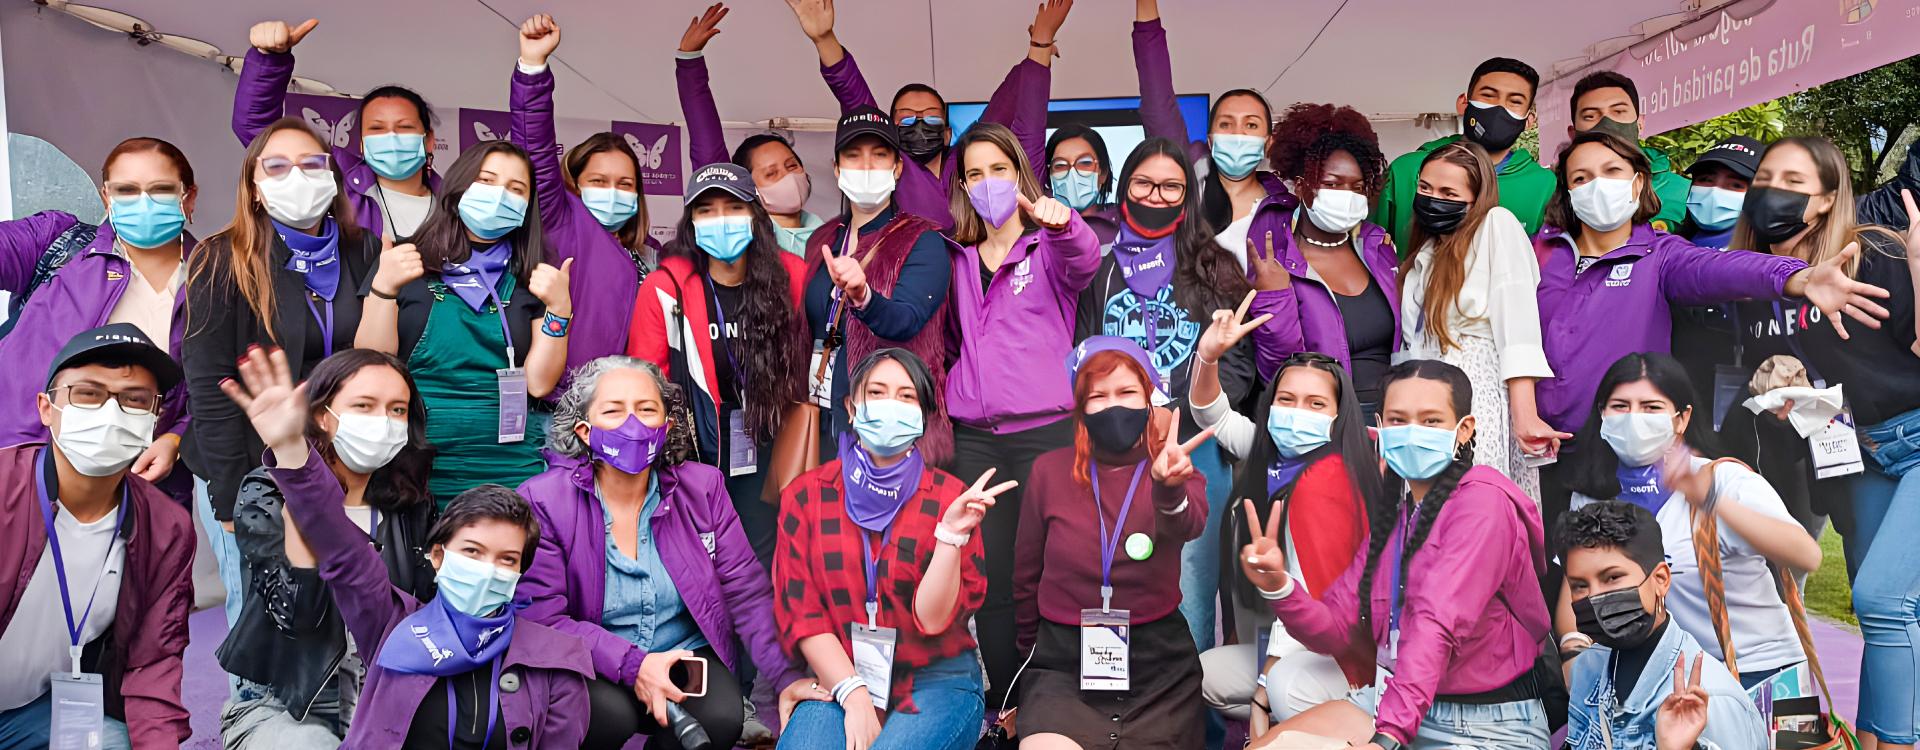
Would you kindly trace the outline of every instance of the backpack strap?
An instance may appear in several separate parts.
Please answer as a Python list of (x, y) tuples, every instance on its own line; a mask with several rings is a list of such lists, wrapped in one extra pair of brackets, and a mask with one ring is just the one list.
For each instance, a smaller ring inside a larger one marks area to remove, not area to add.
[(27, 288), (13, 298), (10, 311), (15, 316), (23, 309), (30, 296), (81, 251), (93, 242), (97, 235), (99, 225), (77, 222), (56, 236), (36, 262), (32, 276)]

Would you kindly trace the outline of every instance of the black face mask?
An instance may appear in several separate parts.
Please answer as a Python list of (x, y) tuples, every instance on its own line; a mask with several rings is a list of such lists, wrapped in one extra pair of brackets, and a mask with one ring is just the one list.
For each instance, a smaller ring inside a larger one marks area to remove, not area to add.
[(1763, 188), (1752, 188), (1747, 192), (1742, 209), (1744, 215), (1751, 223), (1757, 240), (1770, 245), (1788, 239), (1806, 229), (1809, 223), (1804, 218), (1811, 195), (1783, 189)]
[(1589, 635), (1597, 643), (1617, 650), (1637, 648), (1646, 642), (1655, 629), (1655, 615), (1644, 607), (1640, 599), (1640, 586), (1597, 594), (1572, 602), (1572, 608), (1579, 632)]
[(1158, 239), (1172, 233), (1184, 214), (1184, 206), (1179, 204), (1162, 207), (1149, 206), (1127, 197), (1123, 202), (1123, 217), (1138, 234), (1149, 239)]
[(1479, 107), (1470, 102), (1462, 118), (1463, 135), (1469, 140), (1480, 145), (1490, 152), (1499, 152), (1509, 149), (1526, 128), (1527, 120), (1524, 116), (1516, 117), (1503, 106)]
[(1149, 408), (1137, 408), (1112, 406), (1101, 411), (1084, 415), (1082, 420), (1094, 449), (1099, 452), (1110, 455), (1124, 454), (1132, 450), (1141, 441), (1151, 412)]
[(1413, 201), (1413, 212), (1415, 220), (1423, 230), (1431, 234), (1450, 234), (1462, 223), (1471, 205), (1466, 202), (1438, 198), (1426, 195), (1416, 195)]
[(945, 152), (947, 145), (944, 125), (935, 125), (922, 118), (910, 126), (900, 128), (899, 132), (902, 150), (918, 161), (924, 163), (928, 162)]

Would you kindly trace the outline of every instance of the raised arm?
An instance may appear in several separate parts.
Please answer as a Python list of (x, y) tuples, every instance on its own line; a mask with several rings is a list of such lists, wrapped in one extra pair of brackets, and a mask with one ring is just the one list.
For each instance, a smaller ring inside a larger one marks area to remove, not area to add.
[(318, 25), (317, 19), (309, 19), (294, 28), (283, 21), (266, 21), (254, 25), (249, 32), (250, 47), (237, 85), (231, 123), (234, 133), (244, 147), (250, 144), (256, 135), (282, 116), (286, 94), (293, 77), (294, 59), (290, 50)]
[(1132, 35), (1134, 57), (1139, 82), (1140, 114), (1144, 130), (1149, 137), (1165, 137), (1185, 146), (1191, 139), (1179, 110), (1173, 86), (1169, 47), (1161, 20), (1157, 0), (1136, 0), (1136, 15)]
[[(557, 23), (549, 16), (542, 14), (530, 18), (521, 25), (519, 33), (520, 54), (510, 86), (510, 140), (528, 152), (533, 168), (538, 202), (544, 229), (549, 238), (569, 237), (568, 226), (575, 218), (570, 202), (579, 200), (566, 189), (561, 147), (555, 130), (553, 98), (554, 77), (547, 63), (550, 56), (558, 47), (561, 33)], [(555, 259), (571, 258), (581, 249), (568, 242), (558, 247)]]
[(1072, 8), (1073, 0), (1047, 0), (1039, 5), (1033, 24), (1028, 27), (1029, 52), (1027, 59), (1016, 65), (1001, 89), (1013, 88), (1009, 95), (1011, 114), (1004, 116), (995, 111), (996, 105), (1003, 105), (1001, 91), (995, 91), (982, 120), (1006, 123), (1019, 140), (1032, 168), (1043, 185), (1049, 181), (1045, 150), (1049, 100), (1051, 88), (1051, 61), (1059, 55), (1058, 34)]
[(729, 161), (729, 156), (717, 107), (709, 82), (709, 73), (704, 57), (704, 48), (720, 31), (718, 25), (730, 11), (723, 3), (714, 3), (700, 16), (695, 17), (682, 37), (675, 62), (675, 73), (679, 100), (688, 138), (688, 148), (691, 164), (695, 167)]
[(819, 58), (822, 76), (840, 104), (843, 114), (862, 106), (877, 106), (877, 102), (859, 69), (835, 35), (835, 12), (833, 0), (786, 0), (802, 30), (814, 44)]
[(27, 290), (39, 262), (55, 239), (78, 223), (78, 219), (70, 214), (58, 211), (43, 211), (23, 218), (0, 222), (0, 290), (18, 294)]

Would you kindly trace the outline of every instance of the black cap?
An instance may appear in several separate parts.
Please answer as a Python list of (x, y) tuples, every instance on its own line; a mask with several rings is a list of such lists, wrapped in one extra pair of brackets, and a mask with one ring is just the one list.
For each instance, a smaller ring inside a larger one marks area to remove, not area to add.
[(166, 350), (155, 345), (136, 325), (129, 323), (115, 323), (85, 331), (72, 337), (56, 355), (48, 371), (46, 383), (50, 388), (56, 375), (61, 371), (102, 361), (125, 362), (143, 367), (154, 375), (162, 393), (169, 391), (183, 379), (182, 370)]
[(889, 147), (897, 151), (900, 147), (898, 128), (887, 114), (875, 107), (868, 106), (858, 108), (845, 115), (839, 120), (836, 131), (835, 147), (836, 151), (844, 148), (857, 138), (870, 135), (877, 137)]
[(1760, 141), (1746, 136), (1734, 135), (1723, 140), (1701, 153), (1689, 170), (1690, 176), (1704, 165), (1715, 164), (1723, 167), (1745, 179), (1751, 180), (1756, 173), (1764, 146)]
[(752, 202), (757, 200), (757, 190), (747, 169), (729, 162), (718, 162), (701, 167), (691, 175), (684, 197), (684, 205), (689, 205), (710, 188), (723, 190), (744, 201)]

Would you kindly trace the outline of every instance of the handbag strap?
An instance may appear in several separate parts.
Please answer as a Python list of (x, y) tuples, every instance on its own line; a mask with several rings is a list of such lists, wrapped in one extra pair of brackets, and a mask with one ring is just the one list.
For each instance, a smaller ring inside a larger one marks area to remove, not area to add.
[[(1716, 516), (1710, 503), (1703, 513), (1700, 508), (1690, 508), (1692, 523), (1691, 537), (1715, 635), (1722, 649), (1724, 663), (1737, 681), (1739, 673), (1736, 663), (1736, 652), (1728, 617)], [(1718, 465), (1728, 462), (1745, 467), (1745, 463), (1729, 458), (1715, 459), (1700, 470), (1708, 474), (1709, 483), (1715, 481), (1713, 474)]]

